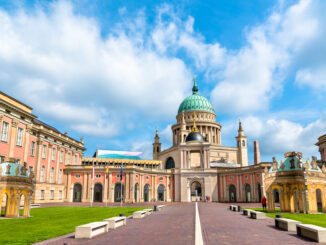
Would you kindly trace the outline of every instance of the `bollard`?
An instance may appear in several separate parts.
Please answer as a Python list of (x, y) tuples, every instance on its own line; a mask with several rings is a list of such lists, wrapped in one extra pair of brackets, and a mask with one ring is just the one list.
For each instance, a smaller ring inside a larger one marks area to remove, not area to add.
[(238, 212), (241, 212), (242, 210), (241, 206), (238, 205)]
[(123, 214), (118, 215), (121, 217), (124, 217), (126, 215), (122, 213)]
[(159, 211), (157, 209), (157, 205), (154, 205), (154, 211)]
[(276, 215), (276, 218), (282, 218), (282, 215)]

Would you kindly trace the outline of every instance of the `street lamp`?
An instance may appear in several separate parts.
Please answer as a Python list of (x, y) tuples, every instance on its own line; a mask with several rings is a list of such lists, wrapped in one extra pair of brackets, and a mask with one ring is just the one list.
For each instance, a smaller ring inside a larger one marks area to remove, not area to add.
[(298, 154), (298, 160), (299, 162), (304, 175), (305, 192), (305, 201), (306, 199), (305, 204), (306, 208), (305, 213), (308, 214), (309, 214), (309, 205), (308, 192), (307, 177), (307, 173), (305, 164), (301, 161), (302, 155), (300, 154)]

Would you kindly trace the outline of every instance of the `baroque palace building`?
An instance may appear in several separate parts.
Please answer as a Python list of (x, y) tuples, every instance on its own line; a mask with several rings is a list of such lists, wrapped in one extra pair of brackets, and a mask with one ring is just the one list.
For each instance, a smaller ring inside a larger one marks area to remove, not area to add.
[[(235, 147), (225, 146), (221, 144), (221, 135), (222, 125), (216, 121), (216, 114), (210, 102), (204, 97), (199, 94), (197, 85), (195, 80), (192, 94), (183, 100), (179, 107), (176, 117), (176, 123), (171, 127), (172, 133), (172, 146), (162, 151), (159, 135), (157, 129), (153, 144), (153, 160), (143, 160), (138, 157), (138, 153), (128, 152), (117, 152), (99, 150), (91, 157), (83, 157), (84, 145), (83, 138), (79, 141), (74, 139), (37, 119), (32, 113), (32, 108), (3, 93), (0, 93), (0, 154), (2, 162), (13, 162), (23, 165), (34, 177), (34, 185), (32, 197), (33, 202), (39, 203), (46, 202), (122, 202), (179, 201), (184, 202), (199, 201), (228, 202), (260, 202), (263, 195), (274, 202), (279, 202), (280, 197), (285, 197), (278, 186), (278, 193), (271, 197), (275, 183), (274, 177), (279, 175), (271, 168), (273, 162), (260, 162), (258, 142), (254, 143), (254, 165), (248, 165), (248, 159), (247, 138), (240, 122), (238, 130), (235, 134)], [(322, 157), (321, 165), (326, 160), (325, 156), (326, 136), (320, 136), (318, 144)], [(320, 200), (326, 200), (326, 190), (320, 186)], [(326, 168), (320, 165), (318, 172), (319, 179)], [(120, 170), (123, 165), (122, 179)], [(310, 176), (316, 176), (313, 171)]]

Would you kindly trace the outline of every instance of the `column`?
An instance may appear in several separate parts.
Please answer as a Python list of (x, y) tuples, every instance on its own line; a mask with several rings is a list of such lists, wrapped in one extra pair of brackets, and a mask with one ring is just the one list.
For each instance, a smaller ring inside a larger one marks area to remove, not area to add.
[(166, 176), (166, 201), (171, 201), (170, 192), (170, 176)]
[(89, 175), (86, 173), (84, 173), (83, 186), (82, 197), (82, 201), (86, 201), (86, 198), (87, 194), (86, 196), (87, 190), (87, 182)]
[(56, 165), (55, 176), (54, 183), (58, 183), (58, 179), (59, 167), (60, 158), (61, 150), (60, 148), (57, 148), (56, 153)]
[(43, 141), (39, 139), (37, 142), (37, 147), (36, 158), (37, 156), (36, 163), (35, 173), (36, 177), (36, 182), (39, 182), (40, 178), (40, 169), (41, 157), (41, 153), (42, 149)]
[(107, 192), (108, 188), (108, 179), (105, 171), (104, 176), (104, 197), (103, 201), (106, 202), (108, 201), (108, 194), (107, 196), (108, 190)]
[(53, 145), (52, 144), (48, 144), (48, 156), (47, 161), (48, 159), (47, 164), (46, 175), (45, 182), (49, 182), (50, 172), (51, 172), (50, 169), (50, 164), (52, 157), (52, 149)]
[(226, 195), (226, 188), (227, 190), (226, 181), (226, 176), (223, 176), (224, 190), (224, 196), (226, 201), (228, 197)]
[(32, 131), (32, 126), (28, 125), (26, 129), (25, 143), (24, 156), (24, 160), (22, 161), (27, 162), (28, 153), (29, 147), (29, 137)]
[(240, 188), (241, 188), (239, 175), (236, 175), (237, 183), (237, 191), (236, 196), (237, 194), (237, 200), (240, 200)]
[(109, 195), (108, 193), (109, 197), (109, 202), (114, 202), (114, 186), (112, 182), (112, 171), (111, 173), (109, 169), (109, 178), (108, 182), (109, 188)]
[[(133, 171), (132, 173), (128, 174), (131, 176), (129, 176), (130, 182), (130, 201), (132, 202), (137, 200), (134, 200), (135, 186), (134, 180), (135, 176)], [(139, 196), (139, 193), (138, 194)]]
[(210, 125), (210, 142), (211, 144), (214, 143), (213, 140), (213, 129)]
[(125, 202), (129, 202), (130, 200), (130, 187), (129, 189), (130, 183), (130, 174), (128, 173), (126, 173), (125, 189)]
[(16, 141), (17, 129), (18, 124), (18, 120), (14, 119), (13, 119), (12, 123), (12, 127), (10, 139), (9, 158), (10, 157), (14, 157), (14, 149)]
[(140, 188), (140, 202), (143, 202), (144, 201), (143, 196), (143, 176), (144, 175), (140, 174), (139, 175), (140, 180), (139, 178)]
[(240, 175), (240, 186), (239, 191), (240, 189), (240, 194), (239, 201), (242, 200), (242, 195), (243, 197), (242, 192), (242, 184), (243, 186), (242, 181), (242, 175)]
[(93, 197), (92, 196), (92, 185), (91, 176), (89, 176), (88, 179), (88, 191), (87, 189), (88, 195), (87, 194), (88, 198), (87, 198), (90, 203)]
[(71, 174), (69, 171), (68, 175), (68, 179), (66, 189), (67, 187), (67, 201), (69, 202), (73, 201), (71, 199)]

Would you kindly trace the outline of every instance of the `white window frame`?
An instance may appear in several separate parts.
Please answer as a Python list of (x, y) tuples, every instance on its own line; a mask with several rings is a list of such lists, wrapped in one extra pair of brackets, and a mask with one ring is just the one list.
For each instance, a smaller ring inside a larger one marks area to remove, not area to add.
[(67, 164), (70, 165), (71, 158), (71, 154), (72, 153), (68, 152), (67, 160)]
[(8, 142), (9, 126), (9, 122), (4, 121), (2, 122), (1, 135), (1, 141), (6, 142)]
[(75, 154), (75, 160), (74, 158), (75, 164), (76, 166), (77, 164), (77, 154)]
[(30, 152), (30, 156), (35, 156), (35, 152), (36, 142), (35, 141), (31, 141)]
[(51, 160), (54, 161), (55, 161), (56, 155), (56, 149), (54, 146), (52, 149), (52, 155)]
[(44, 165), (43, 165), (42, 164), (40, 178), (40, 182), (44, 182), (45, 167)]
[(59, 200), (62, 200), (62, 191), (60, 189), (59, 194)]
[(50, 183), (53, 183), (54, 177), (54, 167), (51, 167), (50, 174)]
[(16, 145), (18, 146), (22, 146), (23, 142), (23, 137), (24, 129), (20, 127), (19, 126), (17, 130), (17, 134)]
[(64, 151), (62, 149), (60, 152), (60, 163), (64, 163), (63, 162)]
[(58, 183), (61, 184), (62, 180), (62, 169), (59, 170)]
[(43, 144), (42, 149), (42, 159), (46, 159), (46, 155), (47, 145)]
[(45, 195), (45, 191), (43, 190), (41, 190), (40, 193), (40, 200), (44, 200), (44, 196), (45, 196), (44, 193)]

